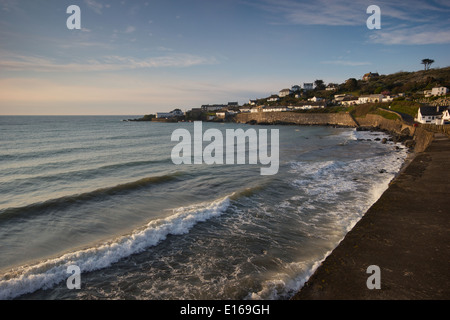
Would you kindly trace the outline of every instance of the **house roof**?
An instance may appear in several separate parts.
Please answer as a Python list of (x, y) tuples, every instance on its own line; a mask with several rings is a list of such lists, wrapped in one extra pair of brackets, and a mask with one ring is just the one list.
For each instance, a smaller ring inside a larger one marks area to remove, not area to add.
[(420, 113), (424, 116), (433, 116), (440, 115), (449, 107), (445, 106), (441, 106), (437, 107), (431, 106), (423, 106), (425, 107), (420, 107)]

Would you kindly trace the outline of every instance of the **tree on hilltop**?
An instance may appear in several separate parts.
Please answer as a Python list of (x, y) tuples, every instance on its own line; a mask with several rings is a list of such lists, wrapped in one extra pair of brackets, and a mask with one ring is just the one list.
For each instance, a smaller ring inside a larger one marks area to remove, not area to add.
[(434, 60), (430, 59), (426, 58), (428, 59), (422, 59), (421, 65), (422, 64), (424, 65), (424, 69), (425, 71), (430, 69), (432, 63), (434, 63)]
[(314, 83), (317, 90), (323, 90), (325, 89), (325, 85), (323, 80), (315, 80), (315, 82)]

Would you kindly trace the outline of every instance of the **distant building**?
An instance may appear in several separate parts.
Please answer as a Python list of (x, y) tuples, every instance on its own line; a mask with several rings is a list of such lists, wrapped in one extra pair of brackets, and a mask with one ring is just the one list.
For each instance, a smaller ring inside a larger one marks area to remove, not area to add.
[(448, 112), (448, 108), (450, 107), (444, 106), (445, 107), (441, 106), (436, 107), (432, 106), (425, 106), (419, 108), (417, 116), (414, 120), (417, 122), (424, 124), (432, 124), (441, 125), (445, 123), (445, 121), (444, 117), (447, 118), (449, 117)]
[(179, 109), (174, 109), (173, 111), (166, 113), (168, 112), (158, 112), (156, 113), (156, 117), (157, 119), (161, 119), (166, 118), (166, 119), (176, 117), (185, 115), (184, 114), (184, 112)]
[(314, 102), (318, 102), (324, 100), (323, 98), (317, 97), (314, 96), (313, 98), (309, 98), (308, 101)]
[(446, 87), (434, 87), (436, 88), (432, 88), (431, 93), (432, 96), (436, 96), (445, 95), (449, 92), (449, 89)]
[(303, 89), (307, 91), (315, 89), (314, 88), (314, 84), (312, 83), (304, 83), (303, 85)]
[(294, 93), (299, 92), (301, 91), (301, 87), (298, 85), (294, 85), (291, 87), (291, 91)]
[(219, 111), (221, 112), (216, 112), (216, 117), (224, 119), (222, 118), (225, 118), (227, 116), (228, 112), (224, 111)]
[(344, 106), (357, 105), (359, 101), (359, 99), (355, 97), (346, 97), (342, 99), (344, 100), (340, 100), (340, 104)]
[(279, 93), (279, 97), (283, 97), (287, 96), (291, 94), (291, 90), (289, 89), (282, 89)]
[(156, 114), (156, 118), (159, 119), (167, 118), (171, 118), (174, 116), (169, 112), (157, 112)]
[(271, 96), (266, 100), (270, 102), (275, 102), (280, 100), (279, 96), (277, 95), (273, 95)]
[(268, 107), (263, 107), (262, 110), (264, 112), (280, 112), (289, 111), (291, 110), (287, 107), (283, 106), (278, 106), (270, 107), (266, 106)]
[(450, 107), (449, 107), (445, 110), (444, 111), (442, 115), (442, 119), (445, 125), (446, 124), (450, 124)]
[(326, 103), (323, 101), (319, 102), (305, 102), (292, 107), (291, 108), (295, 110), (303, 110), (318, 109), (322, 109), (326, 107)]
[(332, 83), (328, 84), (328, 85), (325, 90), (328, 91), (334, 91), (338, 89), (338, 85), (333, 83)]
[(384, 97), (383, 95), (379, 94), (373, 94), (369, 95), (363, 95), (358, 98), (358, 104), (371, 103), (382, 102), (382, 100)]
[(210, 112), (220, 110), (225, 107), (226, 107), (226, 105), (222, 105), (217, 104), (213, 105), (202, 105), (201, 108), (203, 112)]
[(370, 72), (365, 74), (364, 75), (362, 79), (362, 80), (366, 81), (370, 81), (368, 80), (379, 77), (379, 74), (378, 73), (374, 73)]

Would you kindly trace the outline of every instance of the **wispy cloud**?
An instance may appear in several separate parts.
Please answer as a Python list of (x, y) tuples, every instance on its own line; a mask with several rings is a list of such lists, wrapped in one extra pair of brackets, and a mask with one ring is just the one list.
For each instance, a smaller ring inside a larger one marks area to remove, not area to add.
[(412, 28), (408, 27), (393, 29), (383, 29), (371, 34), (369, 37), (370, 41), (375, 43), (391, 45), (419, 45), (442, 44), (450, 44), (450, 30), (447, 28), (440, 28), (433, 26), (425, 25), (427, 26), (420, 26)]
[(327, 0), (307, 1), (283, 0), (263, 0), (257, 3), (253, 2), (247, 3), (250, 5), (271, 13), (273, 18), (280, 23), (303, 25), (351, 26), (364, 25), (368, 17), (366, 10), (369, 5), (375, 4), (381, 7), (382, 19), (386, 18), (397, 19), (416, 23), (420, 23), (432, 21), (435, 14), (439, 14), (443, 12), (450, 12), (450, 3), (441, 0), (429, 1), (412, 0), (399, 2), (384, 0), (371, 1), (363, 0), (356, 1), (352, 0), (335, 0), (331, 1)]
[(1, 10), (10, 13), (8, 12), (14, 11), (19, 9), (19, 1), (17, 0), (0, 0), (0, 6)]
[(333, 60), (329, 61), (322, 61), (321, 64), (327, 64), (345, 66), (361, 66), (370, 65), (373, 63), (369, 62), (362, 62), (354, 61), (336, 60)]
[(130, 33), (134, 33), (132, 32), (136, 31), (136, 27), (132, 26), (128, 26), (125, 30), (124, 33), (128, 34)]
[(148, 68), (179, 67), (183, 68), (199, 65), (209, 65), (218, 63), (217, 59), (213, 57), (205, 57), (189, 54), (171, 54), (169, 55), (139, 59), (131, 57), (121, 56), (106, 56), (102, 58), (81, 62), (69, 62), (65, 63), (46, 58), (33, 56), (16, 56), (0, 57), (0, 69), (12, 71), (26, 71), (49, 72), (90, 72), (111, 71), (128, 70)]
[(84, 0), (87, 6), (92, 10), (98, 14), (102, 14), (102, 11), (105, 6), (101, 3), (99, 1), (93, 0)]

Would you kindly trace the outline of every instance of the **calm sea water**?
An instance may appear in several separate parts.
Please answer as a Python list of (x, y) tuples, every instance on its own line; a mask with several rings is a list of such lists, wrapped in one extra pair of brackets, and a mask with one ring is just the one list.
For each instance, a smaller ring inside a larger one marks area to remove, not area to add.
[[(357, 132), (352, 129), (324, 127), (278, 126), (252, 126), (233, 124), (203, 123), (203, 129), (280, 129), (280, 167), (277, 175), (260, 176), (261, 165), (174, 165), (171, 160), (171, 150), (177, 143), (171, 141), (171, 133), (178, 128), (185, 128), (193, 133), (193, 123), (122, 122), (123, 117), (7, 117), (0, 118), (0, 299), (287, 299), (299, 289), (318, 265), (380, 196), (401, 166), (407, 154), (405, 149), (392, 143), (383, 144), (373, 139), (385, 137), (381, 133)], [(81, 270), (81, 290), (69, 290), (66, 285), (68, 265), (78, 265)]]

